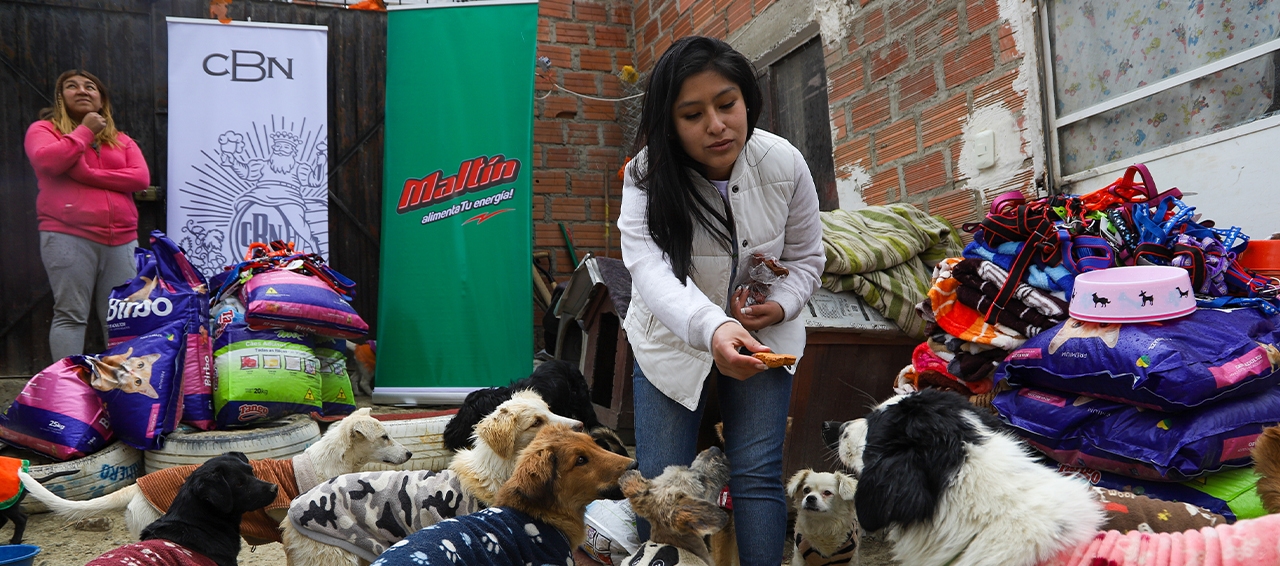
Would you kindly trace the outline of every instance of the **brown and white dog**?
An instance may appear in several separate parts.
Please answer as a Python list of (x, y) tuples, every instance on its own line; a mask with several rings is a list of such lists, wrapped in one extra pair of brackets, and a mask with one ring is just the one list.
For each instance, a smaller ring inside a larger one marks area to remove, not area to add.
[(495, 499), (495, 507), (438, 523), (414, 533), (379, 556), (377, 563), (384, 566), (416, 566), (452, 564), (503, 566), (521, 566), (527, 564), (573, 564), (571, 551), (586, 541), (584, 515), (587, 504), (598, 499), (621, 499), (618, 482), (623, 473), (636, 467), (635, 460), (611, 453), (598, 446), (590, 436), (561, 425), (550, 425), (543, 428), (518, 458), (513, 475), (501, 488)]
[(1262, 501), (1263, 508), (1269, 513), (1273, 514), (1280, 513), (1280, 426), (1274, 426), (1263, 430), (1262, 434), (1258, 437), (1252, 450), (1256, 473), (1260, 476), (1257, 485), (1257, 492)]
[[(294, 500), (287, 517), (280, 525), (287, 558), (291, 566), (343, 566), (369, 562), (378, 554), (410, 533), (444, 519), (494, 504), (498, 492), (515, 471), (517, 458), (545, 427), (558, 425), (580, 430), (583, 423), (553, 414), (538, 393), (521, 390), (476, 425), (473, 447), (456, 453), (448, 469), (439, 473), (424, 471), (363, 472), (344, 475), (304, 493)], [(391, 513), (383, 511), (383, 505), (391, 505)], [(359, 501), (352, 500), (352, 493), (359, 493)]]
[(805, 469), (796, 473), (787, 484), (787, 494), (793, 500), (797, 514), (794, 530), (795, 538), (790, 566), (858, 565), (858, 549), (861, 535), (854, 506), (857, 481), (844, 473), (818, 472)]
[[(283, 465), (273, 466), (283, 471), (281, 481), (293, 485), (281, 485), (281, 505), (273, 503), (271, 507), (286, 507), (293, 496), (329, 479), (358, 470), (371, 461), (400, 465), (413, 455), (403, 445), (389, 436), (380, 422), (369, 415), (370, 409), (362, 408), (330, 426), (321, 439), (288, 461), (261, 460), (253, 462), (257, 471), (265, 461)], [(127, 528), (136, 539), (145, 527), (161, 517), (162, 511), (151, 501), (156, 500), (171, 501), (172, 497), (146, 493), (143, 488), (150, 481), (178, 473), (170, 483), (181, 483), (197, 466), (183, 466), (159, 471), (139, 479), (138, 483), (101, 497), (85, 501), (65, 500), (52, 493), (29, 475), (20, 472), (19, 477), (31, 495), (45, 504), (54, 513), (71, 521), (103, 513), (123, 510)], [(279, 518), (272, 518), (264, 511), (257, 511), (261, 516), (255, 524), (246, 519), (242, 532), (251, 543), (280, 542), (278, 527)]]
[(628, 562), (628, 566), (704, 566), (712, 564), (712, 556), (703, 538), (724, 528), (728, 521), (728, 516), (717, 504), (717, 498), (729, 477), (728, 461), (719, 448), (711, 447), (699, 454), (690, 466), (668, 466), (660, 476), (648, 481), (637, 471), (628, 471), (619, 482), (635, 513), (649, 521), (651, 526), (650, 538)]

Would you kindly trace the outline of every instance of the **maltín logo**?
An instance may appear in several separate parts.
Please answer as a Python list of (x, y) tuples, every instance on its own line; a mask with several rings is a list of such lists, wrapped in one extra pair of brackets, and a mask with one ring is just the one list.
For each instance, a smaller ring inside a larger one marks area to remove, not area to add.
[(512, 182), (518, 177), (521, 163), (514, 159), (507, 160), (503, 154), (487, 158), (483, 156), (461, 162), (457, 174), (443, 178), (443, 170), (438, 170), (421, 179), (407, 179), (404, 183), (396, 211), (401, 214), (460, 197), (465, 194)]

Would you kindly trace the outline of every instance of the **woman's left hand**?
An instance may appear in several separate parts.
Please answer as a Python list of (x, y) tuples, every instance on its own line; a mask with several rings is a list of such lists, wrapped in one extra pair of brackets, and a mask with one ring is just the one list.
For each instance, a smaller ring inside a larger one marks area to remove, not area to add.
[(749, 290), (744, 287), (734, 292), (731, 301), (731, 316), (738, 320), (746, 330), (755, 331), (780, 322), (784, 319), (785, 313), (782, 307), (777, 302), (771, 301), (746, 307)]

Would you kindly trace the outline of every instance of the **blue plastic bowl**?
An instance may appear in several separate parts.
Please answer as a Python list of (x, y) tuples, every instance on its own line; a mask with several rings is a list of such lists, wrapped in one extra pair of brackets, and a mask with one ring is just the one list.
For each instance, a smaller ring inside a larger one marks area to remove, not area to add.
[(7, 566), (32, 566), (35, 557), (39, 554), (41, 550), (39, 546), (24, 544), (17, 545), (6, 545), (0, 546), (0, 565)]

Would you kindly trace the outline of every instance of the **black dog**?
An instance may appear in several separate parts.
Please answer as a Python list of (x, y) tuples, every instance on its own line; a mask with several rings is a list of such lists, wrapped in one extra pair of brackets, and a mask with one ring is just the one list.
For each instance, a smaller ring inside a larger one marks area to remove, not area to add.
[(616, 454), (628, 455), (622, 442), (614, 432), (600, 423), (596, 414), (584, 376), (573, 364), (559, 359), (541, 363), (528, 377), (512, 382), (508, 387), (493, 387), (474, 391), (468, 394), (458, 412), (446, 426), (443, 436), (443, 446), (453, 451), (473, 447), (471, 435), (479, 421), (494, 411), (497, 406), (511, 398), (512, 392), (526, 389), (536, 391), (547, 403), (552, 413), (582, 422), (585, 430), (599, 446)]
[[(14, 522), (14, 533), (9, 544), (14, 545), (22, 543), (28, 516), (20, 508), (22, 502), (28, 493), (24, 488), (14, 502), (8, 507), (0, 510), (0, 529), (10, 521)], [(76, 474), (79, 470), (67, 470), (36, 479), (41, 483), (60, 477)]]
[(140, 557), (168, 556), (173, 564), (189, 564), (195, 561), (191, 554), (196, 553), (204, 556), (219, 566), (236, 566), (241, 544), (239, 529), (241, 517), (245, 512), (264, 507), (275, 499), (278, 488), (275, 484), (256, 478), (246, 456), (239, 452), (229, 452), (207, 461), (192, 472), (180, 489), (166, 514), (149, 525), (141, 532), (141, 542), (121, 547), (104, 554), (85, 566), (104, 566), (129, 563), (129, 558)]

